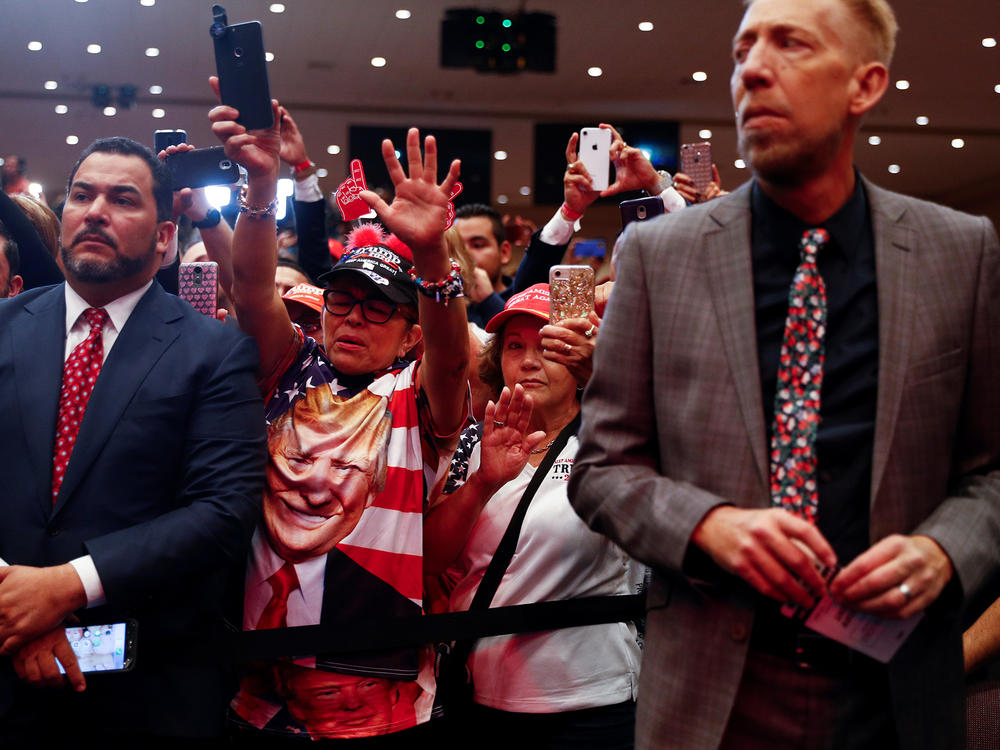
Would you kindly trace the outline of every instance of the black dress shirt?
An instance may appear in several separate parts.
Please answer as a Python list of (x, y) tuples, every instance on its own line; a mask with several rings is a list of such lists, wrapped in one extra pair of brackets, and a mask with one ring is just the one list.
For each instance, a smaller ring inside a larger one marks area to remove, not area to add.
[[(831, 241), (819, 252), (817, 263), (826, 288), (828, 313), (825, 340), (824, 378), (821, 391), (820, 422), (817, 435), (818, 527), (837, 553), (838, 561), (843, 566), (867, 548), (878, 374), (878, 313), (874, 244), (870, 211), (863, 184), (858, 176), (855, 189), (845, 204), (821, 226), (827, 230)], [(758, 356), (768, 442), (770, 447), (778, 364), (788, 306), (789, 290), (800, 259), (799, 244), (803, 232), (812, 227), (776, 204), (754, 182), (751, 199), (753, 275)]]

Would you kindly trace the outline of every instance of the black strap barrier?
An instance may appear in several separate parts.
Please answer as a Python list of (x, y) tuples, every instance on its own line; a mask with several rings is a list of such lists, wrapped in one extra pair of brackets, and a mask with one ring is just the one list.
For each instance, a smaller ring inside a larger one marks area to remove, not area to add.
[(532, 632), (639, 619), (645, 615), (645, 594), (587, 597), (577, 599), (509, 606), (479, 610), (355, 622), (348, 626), (318, 625), (241, 632), (236, 637), (234, 659), (240, 663), (290, 658), (375, 651), (499, 635)]

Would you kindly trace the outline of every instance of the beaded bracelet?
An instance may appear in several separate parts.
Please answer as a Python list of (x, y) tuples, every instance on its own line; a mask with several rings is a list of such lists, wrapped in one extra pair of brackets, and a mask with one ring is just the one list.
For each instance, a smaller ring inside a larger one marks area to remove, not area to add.
[(245, 196), (241, 195), (238, 198), (239, 211), (251, 219), (261, 219), (275, 216), (278, 205), (278, 198), (273, 199), (268, 206), (264, 207), (256, 206), (252, 206), (247, 203)]
[(450, 300), (464, 296), (464, 285), (459, 264), (453, 259), (449, 258), (451, 269), (445, 278), (438, 281), (427, 281), (417, 275), (414, 268), (409, 268), (409, 274), (413, 279), (420, 294), (432, 298), (439, 303), (443, 302), (446, 307)]

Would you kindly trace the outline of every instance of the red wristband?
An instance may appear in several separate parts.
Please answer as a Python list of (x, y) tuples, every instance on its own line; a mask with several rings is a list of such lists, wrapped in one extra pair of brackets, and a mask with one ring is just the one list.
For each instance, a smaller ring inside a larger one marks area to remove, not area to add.
[(560, 206), (560, 211), (565, 219), (570, 222), (574, 222), (580, 219), (583, 215), (583, 213), (576, 212), (569, 208), (565, 202)]
[(293, 167), (293, 172), (298, 173), (303, 171), (314, 165), (311, 161), (307, 159)]

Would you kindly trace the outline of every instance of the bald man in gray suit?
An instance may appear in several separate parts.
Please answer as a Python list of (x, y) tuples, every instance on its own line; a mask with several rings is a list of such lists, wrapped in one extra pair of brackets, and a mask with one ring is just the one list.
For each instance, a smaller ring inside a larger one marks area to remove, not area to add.
[[(1000, 567), (1000, 258), (996, 232), (988, 221), (879, 189), (853, 168), (853, 144), (861, 117), (873, 108), (886, 90), (896, 25), (885, 0), (756, 0), (750, 3), (734, 40), (732, 89), (740, 146), (755, 178), (729, 196), (628, 229), (585, 400), (581, 446), (570, 482), (571, 503), (585, 520), (654, 570), (639, 700), (637, 746), (641, 748), (961, 748), (964, 727), (960, 605)], [(823, 227), (831, 238), (817, 258), (828, 301), (820, 423), (816, 437), (818, 514), (816, 525), (771, 504), (769, 457), (780, 346), (802, 229)], [(886, 666), (781, 616), (780, 602), (810, 604), (827, 592), (852, 610), (900, 620), (922, 612), (921, 622)], [(816, 561), (844, 567), (829, 585), (813, 568)]]

